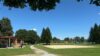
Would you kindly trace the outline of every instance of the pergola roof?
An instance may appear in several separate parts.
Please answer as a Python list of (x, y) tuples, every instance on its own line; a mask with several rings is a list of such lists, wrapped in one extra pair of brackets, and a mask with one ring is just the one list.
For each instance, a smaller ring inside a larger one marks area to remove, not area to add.
[(8, 39), (9, 41), (8, 45), (10, 48), (11, 42), (11, 40), (16, 40), (17, 38), (13, 36), (0, 36), (0, 39)]
[(16, 37), (12, 36), (0, 36), (0, 39), (10, 39), (8, 38), (12, 39), (16, 39)]

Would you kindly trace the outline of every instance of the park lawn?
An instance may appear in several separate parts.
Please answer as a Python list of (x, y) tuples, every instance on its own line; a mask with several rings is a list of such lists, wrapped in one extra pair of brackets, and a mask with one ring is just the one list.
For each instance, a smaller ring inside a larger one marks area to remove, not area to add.
[(35, 47), (42, 49), (49, 52), (50, 53), (57, 54), (59, 56), (100, 56), (100, 45), (97, 45), (97, 48), (79, 48), (67, 49), (68, 48), (64, 49), (52, 49), (45, 47), (42, 45), (35, 45)]
[(34, 52), (29, 48), (31, 47), (27, 46), (23, 48), (11, 49), (6, 49), (8, 48), (4, 49), (0, 49), (0, 56), (13, 56), (25, 54), (33, 54)]

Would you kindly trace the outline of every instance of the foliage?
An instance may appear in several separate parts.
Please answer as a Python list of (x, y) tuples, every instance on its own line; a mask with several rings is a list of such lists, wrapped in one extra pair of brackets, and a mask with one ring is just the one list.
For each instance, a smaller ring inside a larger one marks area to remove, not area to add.
[[(97, 6), (100, 6), (100, 0), (89, 0), (90, 4), (93, 4)], [(78, 2), (82, 1), (86, 1), (84, 0), (77, 0)]]
[(38, 10), (40, 11), (45, 10), (50, 10), (55, 8), (56, 4), (60, 2), (60, 0), (1, 0), (2, 3), (3, 1), (3, 5), (8, 7), (11, 8), (20, 8), (31, 7), (29, 8), (35, 11)]
[(80, 37), (76, 36), (74, 39), (75, 43), (81, 42), (80, 41)]
[[(1, 4), (2, 4), (7, 7), (11, 9), (12, 8), (19, 8), (24, 9), (22, 8), (28, 7), (32, 10), (34, 11), (39, 10), (40, 11), (47, 10), (47, 11), (55, 8), (55, 7), (59, 2), (60, 4), (60, 0), (0, 0)], [(100, 0), (89, 0), (89, 3), (92, 4), (97, 5), (95, 6), (100, 6)], [(76, 0), (78, 2), (85, 1), (87, 0)]]
[(18, 29), (20, 30), (16, 31), (15, 36), (16, 37), (19, 39), (26, 41), (27, 35), (27, 30), (25, 29)]
[(35, 43), (39, 43), (40, 41), (40, 39), (38, 35), (36, 34), (38, 33), (32, 30), (28, 30), (30, 31), (27, 31), (27, 41), (25, 42), (33, 44)]
[(81, 42), (85, 42), (85, 41), (84, 37), (81, 37), (80, 40)]
[(65, 41), (69, 41), (70, 39), (71, 38), (67, 37), (63, 40)]
[(81, 43), (85, 42), (85, 41), (84, 37), (81, 37), (77, 36), (73, 38), (66, 37), (64, 40), (66, 42), (67, 41), (69, 43)]
[(88, 40), (88, 41), (96, 44), (100, 44), (100, 25), (95, 24), (94, 27), (91, 28), (90, 33)]
[(55, 37), (52, 39), (53, 43), (60, 43), (62, 41), (56, 37)]
[(49, 28), (47, 26), (46, 30), (45, 28), (43, 28), (41, 36), (41, 42), (43, 43), (50, 44), (51, 40), (52, 40), (52, 36)]
[(13, 32), (10, 20), (8, 18), (4, 17), (1, 21), (0, 19), (0, 35), (5, 36), (12, 36), (13, 34)]
[(39, 37), (36, 32), (32, 30), (21, 29), (17, 31), (16, 32), (15, 36), (19, 39), (23, 40), (24, 42), (30, 44), (34, 44), (39, 42)]

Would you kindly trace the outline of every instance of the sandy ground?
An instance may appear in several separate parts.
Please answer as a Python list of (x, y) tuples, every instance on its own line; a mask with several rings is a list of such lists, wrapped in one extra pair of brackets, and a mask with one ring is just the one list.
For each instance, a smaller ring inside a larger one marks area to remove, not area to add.
[(88, 46), (76, 45), (47, 45), (44, 47), (46, 47), (54, 49), (58, 49), (71, 48), (94, 48), (94, 46)]
[(35, 46), (30, 46), (31, 49), (35, 51), (35, 54), (31, 54), (21, 55), (16, 55), (19, 56), (56, 56), (58, 55), (51, 54), (45, 51), (34, 47)]
[(34, 54), (26, 54), (24, 55), (15, 55), (18, 56), (37, 56)]

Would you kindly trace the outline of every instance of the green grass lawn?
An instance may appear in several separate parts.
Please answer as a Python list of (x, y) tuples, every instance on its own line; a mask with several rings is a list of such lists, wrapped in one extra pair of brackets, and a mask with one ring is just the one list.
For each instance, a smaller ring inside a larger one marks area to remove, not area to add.
[(24, 48), (12, 49), (0, 49), (0, 56), (12, 56), (25, 54), (30, 54), (35, 53), (28, 47), (30, 46), (27, 46)]
[(53, 49), (47, 48), (42, 45), (36, 45), (35, 47), (48, 51), (48, 52), (56, 54), (60, 56), (100, 56), (100, 45), (97, 45), (97, 48), (82, 48), (68, 49)]

